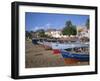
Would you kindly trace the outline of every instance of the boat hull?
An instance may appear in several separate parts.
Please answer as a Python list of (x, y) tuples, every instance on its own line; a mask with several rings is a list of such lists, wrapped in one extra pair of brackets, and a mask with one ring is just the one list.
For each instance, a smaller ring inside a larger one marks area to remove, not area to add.
[(78, 47), (77, 48), (85, 47), (89, 47), (89, 44), (85, 44), (77, 43), (62, 43), (64, 44), (58, 43), (52, 43), (52, 49), (68, 49), (72, 48), (70, 49)]
[(62, 51), (61, 49), (61, 54), (63, 57), (64, 58), (69, 58), (76, 59), (80, 61), (89, 61), (89, 55), (87, 54), (76, 54), (78, 53), (74, 54), (76, 53), (71, 53), (66, 51)]

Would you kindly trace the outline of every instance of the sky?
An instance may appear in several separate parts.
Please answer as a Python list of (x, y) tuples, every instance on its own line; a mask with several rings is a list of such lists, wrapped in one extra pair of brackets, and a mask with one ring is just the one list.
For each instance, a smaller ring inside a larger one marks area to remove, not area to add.
[(48, 29), (61, 29), (65, 27), (65, 25), (66, 21), (71, 20), (72, 24), (78, 26), (84, 26), (86, 24), (86, 20), (90, 18), (89, 17), (88, 15), (81, 15), (67, 14), (60, 14), (56, 13), (58, 14), (52, 13), (38, 13), (30, 12), (26, 12), (25, 15), (25, 23), (26, 31), (35, 31), (41, 29), (47, 30)]

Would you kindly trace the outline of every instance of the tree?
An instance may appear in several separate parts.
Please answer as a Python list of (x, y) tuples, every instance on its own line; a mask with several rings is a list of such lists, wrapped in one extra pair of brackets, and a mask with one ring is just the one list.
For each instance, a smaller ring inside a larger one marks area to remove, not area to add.
[(29, 32), (27, 31), (25, 33), (27, 39), (29, 36)]
[(68, 36), (72, 35), (76, 35), (77, 33), (76, 26), (72, 25), (72, 22), (71, 21), (67, 21), (64, 28), (63, 27), (62, 34), (65, 35), (70, 35)]
[(89, 29), (90, 24), (88, 23), (90, 22), (89, 19), (87, 19), (86, 24), (87, 29)]
[(70, 21), (68, 21), (65, 23), (65, 27), (71, 27), (72, 26), (72, 22)]
[(37, 32), (39, 37), (45, 37), (45, 31), (42, 29), (40, 29), (35, 32)]
[(32, 39), (32, 32), (27, 31), (25, 32), (26, 38)]

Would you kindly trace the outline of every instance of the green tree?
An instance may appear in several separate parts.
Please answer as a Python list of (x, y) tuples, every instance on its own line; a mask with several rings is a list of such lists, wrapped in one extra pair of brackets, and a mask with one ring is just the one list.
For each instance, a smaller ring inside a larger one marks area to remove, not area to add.
[(87, 29), (89, 29), (90, 24), (88, 23), (90, 23), (89, 19), (87, 19), (86, 24)]
[(71, 21), (67, 21), (64, 28), (63, 27), (62, 34), (65, 35), (70, 35), (68, 36), (72, 35), (76, 35), (77, 33), (76, 26), (73, 25)]
[(45, 31), (42, 29), (38, 30), (37, 29), (38, 36), (41, 37), (45, 37)]
[(32, 39), (32, 31), (27, 31), (25, 32), (26, 38)]

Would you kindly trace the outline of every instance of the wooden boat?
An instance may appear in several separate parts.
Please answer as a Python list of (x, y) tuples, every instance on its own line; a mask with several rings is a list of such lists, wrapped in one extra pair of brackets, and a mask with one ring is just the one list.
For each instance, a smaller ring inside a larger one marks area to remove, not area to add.
[(52, 49), (67, 49), (72, 48), (70, 49), (74, 48), (78, 47), (76, 48), (85, 47), (89, 47), (89, 46), (88, 42), (87, 44), (79, 43), (52, 43)]
[(84, 53), (79, 52), (81, 53), (70, 52), (65, 50), (61, 50), (61, 54), (63, 57), (64, 58), (70, 58), (75, 59), (81, 61), (89, 61), (89, 54), (84, 52)]
[[(89, 61), (89, 54), (84, 52), (84, 53), (79, 52), (81, 53), (79, 53), (75, 52), (77, 53), (73, 52), (67, 51), (67, 49), (82, 48), (88, 48), (89, 47), (89, 43), (84, 43), (86, 44), (80, 43), (63, 43), (55, 42), (41, 41), (43, 42), (40, 41), (34, 40), (38, 42), (35, 42), (42, 45), (47, 49), (50, 48), (48, 49), (53, 49), (55, 54), (56, 53), (59, 54), (60, 52), (64, 59), (65, 58), (70, 58), (75, 59), (81, 61)], [(66, 50), (65, 51), (65, 49), (66, 49)]]
[[(88, 49), (89, 47), (89, 43), (61, 43), (63, 44), (59, 43), (52, 43), (52, 47), (55, 51), (55, 49), (58, 50), (56, 49), (60, 50), (60, 52), (64, 59), (65, 58), (71, 58), (75, 60), (82, 61), (89, 61), (89, 52), (88, 54), (89, 49), (86, 53), (86, 51), (81, 52), (83, 51), (78, 52), (80, 51), (76, 50), (78, 51), (73, 50), (76, 48), (76, 49)], [(69, 50), (70, 48), (70, 52)]]

